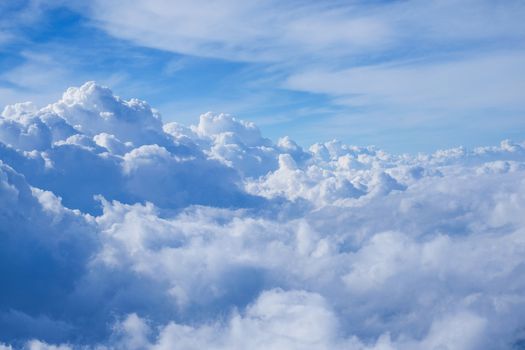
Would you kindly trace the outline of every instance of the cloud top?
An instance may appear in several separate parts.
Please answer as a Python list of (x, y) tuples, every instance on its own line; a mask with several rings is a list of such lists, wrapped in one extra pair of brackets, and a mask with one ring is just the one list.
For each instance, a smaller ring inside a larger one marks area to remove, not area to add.
[(5, 107), (0, 121), (0, 349), (441, 349), (507, 349), (523, 345), (525, 226), (525, 143), (503, 141), (500, 145), (469, 150), (462, 147), (413, 156), (389, 154), (374, 147), (355, 147), (335, 141), (317, 143), (305, 150), (286, 136), (275, 143), (263, 136), (255, 125), (227, 115), (203, 114), (197, 126), (163, 123), (159, 114), (144, 101), (120, 99), (105, 87), (89, 82), (78, 88), (69, 88), (60, 100), (39, 110), (28, 102)]

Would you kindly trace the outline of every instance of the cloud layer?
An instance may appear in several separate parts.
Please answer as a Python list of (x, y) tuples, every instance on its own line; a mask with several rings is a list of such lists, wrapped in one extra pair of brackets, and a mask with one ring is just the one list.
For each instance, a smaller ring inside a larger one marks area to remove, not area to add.
[(203, 114), (198, 125), (164, 124), (158, 112), (142, 101), (117, 98), (109, 89), (90, 83), (67, 90), (59, 101), (37, 110), (29, 102), (5, 107), (0, 124), (0, 349), (499, 349), (520, 348), (525, 342), (525, 183), (525, 143), (502, 142), (499, 146), (473, 149), (458, 148), (413, 156), (388, 154), (376, 148), (350, 146), (334, 141), (315, 144), (306, 150), (285, 136), (276, 143), (263, 137), (255, 125), (226, 115)]
[(415, 45), (414, 54), (421, 49), (438, 48), (447, 49), (459, 44), (470, 43), (484, 44), (493, 39), (521, 43), (521, 37), (525, 32), (525, 28), (519, 19), (525, 10), (521, 2), (514, 0), (499, 4), (484, 0), (448, 0), (423, 4), (416, 1), (390, 2), (379, 1), (375, 2), (359, 1), (343, 2), (335, 0), (322, 2), (294, 1), (285, 2), (273, 1), (248, 3), (237, 0), (196, 1), (192, 2), (159, 0), (150, 1), (140, 0), (131, 5), (121, 0), (110, 2), (97, 0), (83, 6), (83, 10), (97, 26), (117, 37), (126, 39), (145, 46), (186, 54), (235, 60), (256, 61), (316, 60), (333, 61), (340, 58), (391, 51), (406, 46), (408, 41)]
[(458, 0), (431, 1), (424, 4), (414, 1), (348, 1), (302, 2), (292, 1), (246, 2), (235, 0), (199, 1), (139, 1), (132, 6), (119, 1), (93, 1), (84, 11), (95, 25), (115, 37), (125, 39), (139, 45), (187, 55), (225, 59), (233, 61), (261, 62), (273, 64), (280, 72), (279, 85), (288, 89), (320, 94), (330, 97), (336, 106), (381, 108), (383, 122), (388, 122), (384, 114), (394, 114), (399, 121), (411, 115), (410, 122), (426, 124), (435, 118), (452, 120), (469, 115), (465, 111), (480, 115), (487, 108), (499, 109), (502, 113), (516, 110), (523, 111), (521, 91), (525, 81), (523, 59), (523, 38), (525, 27), (521, 19), (525, 13), (523, 3), (512, 0), (500, 5), (486, 0)]

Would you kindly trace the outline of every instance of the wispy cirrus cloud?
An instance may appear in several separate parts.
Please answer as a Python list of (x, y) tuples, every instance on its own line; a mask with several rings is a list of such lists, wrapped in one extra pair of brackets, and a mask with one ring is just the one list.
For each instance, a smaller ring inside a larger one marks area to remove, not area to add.
[(482, 109), (502, 107), (509, 109), (523, 109), (523, 92), (525, 88), (525, 52), (510, 52), (453, 58), (436, 62), (400, 61), (387, 64), (369, 65), (337, 70), (308, 70), (291, 74), (285, 83), (288, 88), (334, 95), (336, 102), (351, 106), (396, 107), (417, 109), (428, 112), (433, 109), (438, 109), (448, 113), (458, 109)]
[(332, 56), (338, 52), (345, 55), (349, 50), (355, 52), (364, 47), (375, 47), (386, 42), (389, 31), (385, 24), (371, 17), (361, 16), (348, 16), (350, 9), (334, 4), (308, 4), (275, 2), (205, 1), (198, 2), (141, 1), (130, 7), (118, 2), (101, 2), (95, 2), (89, 7), (91, 16), (97, 26), (118, 37), (130, 40), (138, 44), (191, 55), (246, 61), (277, 62), (311, 54)]
[(189, 54), (239, 60), (283, 62), (292, 59), (324, 59), (330, 62), (337, 58), (370, 54), (380, 55), (396, 49), (421, 45), (424, 51), (429, 52), (429, 44), (441, 46), (438, 50), (476, 41), (478, 45), (484, 40), (503, 39), (507, 41), (520, 41), (525, 31), (520, 19), (525, 10), (519, 0), (500, 5), (485, 1), (471, 1), (463, 2), (451, 0), (423, 4), (417, 1), (369, 2), (356, 1), (346, 2), (246, 2), (233, 0), (196, 2), (155, 0), (137, 2), (132, 5), (116, 2), (95, 1), (89, 8), (89, 13), (95, 24), (116, 36), (147, 46)]

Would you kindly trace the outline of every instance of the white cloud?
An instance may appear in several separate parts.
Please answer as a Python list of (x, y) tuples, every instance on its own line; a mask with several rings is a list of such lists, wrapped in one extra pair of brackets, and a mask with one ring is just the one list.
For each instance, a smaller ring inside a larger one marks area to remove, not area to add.
[(392, 155), (372, 147), (354, 147), (337, 142), (317, 143), (306, 151), (286, 137), (275, 144), (262, 136), (254, 124), (223, 115), (204, 114), (196, 127), (164, 123), (145, 102), (116, 98), (109, 89), (91, 83), (67, 91), (63, 100), (39, 110), (25, 104), (6, 108), (0, 119), (0, 276), (0, 346), (28, 349), (269, 349), (506, 349), (523, 342), (525, 299), (524, 269), (525, 143), (503, 141), (499, 146), (442, 150), (429, 155)]
[(97, 85), (92, 81), (79, 88), (69, 88), (63, 95), (61, 100), (43, 109), (42, 114), (50, 113), (58, 115), (82, 133), (91, 136), (104, 132), (108, 132), (124, 142), (134, 142), (136, 146), (146, 143), (164, 143), (160, 139), (162, 132), (162, 124), (159, 116), (146, 102), (135, 99), (127, 101), (113, 95), (111, 90)]
[(375, 53), (402, 46), (407, 42), (441, 44), (446, 41), (455, 43), (467, 40), (481, 40), (503, 38), (517, 40), (525, 30), (519, 18), (525, 9), (519, 1), (513, 1), (499, 6), (487, 1), (475, 1), (461, 2), (452, 0), (422, 4), (416, 1), (381, 3), (372, 3), (357, 1), (343, 3), (335, 1), (326, 3), (282, 2), (246, 2), (231, 0), (207, 2), (167, 1), (137, 1), (133, 5), (116, 2), (96, 1), (91, 4), (88, 12), (96, 25), (118, 37), (131, 40), (141, 45), (194, 55), (253, 61), (283, 61), (311, 56), (332, 59), (352, 54)]
[(504, 54), (469, 57), (463, 57), (446, 62), (421, 63), (403, 62), (396, 64), (366, 66), (340, 70), (299, 72), (290, 76), (284, 85), (293, 89), (328, 94), (336, 97), (336, 102), (353, 106), (386, 106), (419, 110), (428, 112), (437, 109), (444, 111), (495, 108), (503, 106), (507, 109), (519, 109), (523, 107), (520, 91), (525, 88), (525, 57), (522, 52), (509, 52)]
[[(142, 45), (191, 55), (253, 61), (277, 61), (294, 56), (298, 53), (302, 55), (338, 48), (342, 44), (349, 46), (353, 51), (363, 47), (377, 46), (389, 32), (385, 24), (376, 19), (356, 15), (349, 18), (336, 11), (329, 5), (302, 4), (298, 3), (293, 4), (231, 1), (195, 2), (179, 1), (175, 3), (161, 0), (139, 2), (131, 6), (118, 2), (111, 3), (98, 1), (91, 4), (89, 13), (96, 25), (118, 37), (128, 39)], [(353, 8), (345, 8), (344, 15), (351, 14)], [(292, 53), (290, 47), (300, 48), (300, 52)], [(331, 30), (325, 31), (327, 24)]]

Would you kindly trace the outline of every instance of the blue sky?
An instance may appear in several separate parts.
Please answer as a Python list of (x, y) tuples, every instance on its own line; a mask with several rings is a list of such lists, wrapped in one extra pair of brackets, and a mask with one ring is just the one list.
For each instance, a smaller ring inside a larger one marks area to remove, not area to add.
[(9, 105), (0, 112), (0, 350), (134, 350), (183, 349), (318, 350), (439, 349), (484, 350), (525, 348), (525, 1), (521, 0), (284, 1), (280, 0), (0, 0), (0, 105)]
[(200, 114), (208, 111), (228, 113), (256, 123), (265, 135), (273, 139), (288, 135), (305, 146), (317, 141), (336, 139), (359, 145), (373, 144), (390, 151), (411, 153), (461, 145), (469, 147), (496, 143), (503, 139), (523, 140), (525, 129), (525, 4), (521, 1), (448, 0), (442, 1), (337, 1), (325, 2), (287, 1), (244, 2), (234, 0), (181, 2), (163, 0), (145, 1), (77, 1), (74, 5), (59, 0), (9, 1), (0, 5), (0, 105), (30, 100), (41, 106), (57, 99), (67, 87), (91, 80), (107, 85), (123, 97), (144, 99), (161, 112), (165, 121), (196, 122)]

